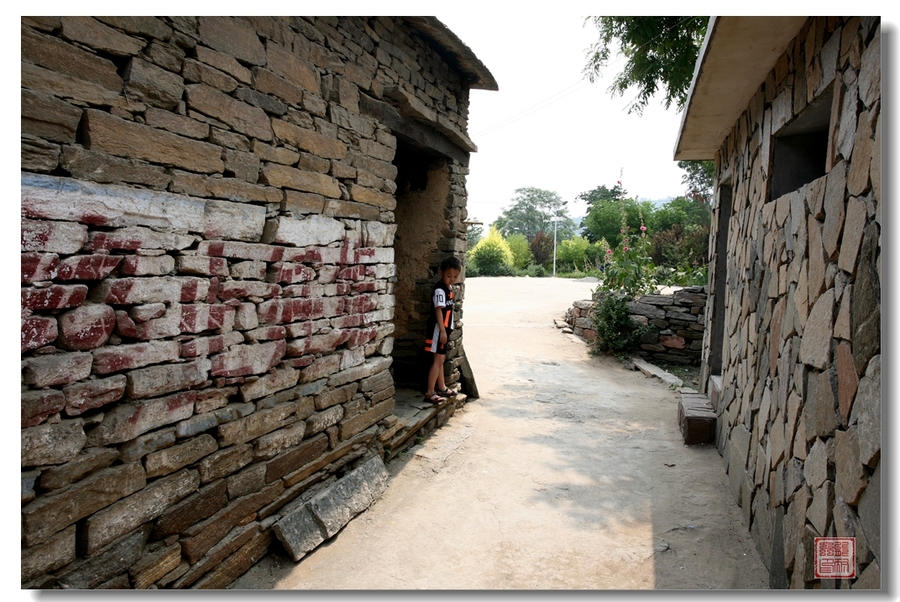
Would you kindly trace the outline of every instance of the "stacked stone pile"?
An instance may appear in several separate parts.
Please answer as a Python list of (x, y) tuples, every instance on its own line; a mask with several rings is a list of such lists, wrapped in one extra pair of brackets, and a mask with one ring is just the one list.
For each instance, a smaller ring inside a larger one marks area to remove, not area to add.
[[(881, 555), (881, 344), (881, 136), (880, 23), (878, 18), (811, 17), (758, 92), (720, 150), (717, 160), (718, 180), (732, 179), (734, 198), (730, 221), (727, 274), (711, 276), (725, 278), (725, 332), (718, 444), (728, 471), (731, 489), (777, 587), (879, 588)], [(772, 201), (766, 198), (767, 183), (779, 165), (769, 164), (769, 137), (828, 89), (833, 95), (826, 175)], [(814, 538), (822, 536), (856, 537), (856, 579), (826, 580), (815, 578)]]
[[(388, 91), (429, 114), (448, 136), (464, 141), (468, 89), (440, 55), (399, 18), (22, 17), (22, 101), (21, 348), (22, 586), (75, 588), (224, 587), (258, 560), (273, 542), (280, 513), (307, 502), (365, 459), (384, 454), (379, 434), (393, 425), (394, 385), (390, 370), (394, 328), (396, 139), (382, 123), (360, 110), (361, 100), (388, 103)], [(465, 240), (463, 165), (450, 165), (457, 184), (447, 198), (446, 214), (463, 215), (443, 228), (447, 242), (435, 241), (435, 253)]]
[[(705, 327), (706, 287), (695, 286), (682, 288), (669, 295), (642, 295), (627, 303), (631, 320), (637, 324), (652, 327), (641, 339), (640, 347), (635, 351), (635, 355), (659, 361), (699, 365), (702, 355), (702, 345)], [(576, 301), (566, 314), (566, 321), (576, 335), (593, 344), (597, 337), (593, 311), (597, 299)]]

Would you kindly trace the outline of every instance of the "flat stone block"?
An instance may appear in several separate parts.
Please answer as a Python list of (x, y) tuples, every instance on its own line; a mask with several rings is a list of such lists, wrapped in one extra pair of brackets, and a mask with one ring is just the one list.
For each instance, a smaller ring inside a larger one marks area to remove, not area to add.
[(690, 445), (702, 443), (711, 443), (715, 442), (716, 422), (717, 418), (708, 399), (704, 396), (692, 394), (684, 394), (679, 401), (678, 410), (678, 423), (686, 445)]
[(371, 505), (386, 489), (388, 474), (380, 457), (376, 456), (348, 474), (329, 489), (312, 498), (308, 504), (311, 511), (323, 526), (326, 537), (332, 537), (352, 519)]
[(273, 526), (273, 530), (276, 536), (282, 543), (295, 562), (300, 560), (308, 552), (314, 549), (326, 539), (321, 526), (306, 504), (286, 516)]

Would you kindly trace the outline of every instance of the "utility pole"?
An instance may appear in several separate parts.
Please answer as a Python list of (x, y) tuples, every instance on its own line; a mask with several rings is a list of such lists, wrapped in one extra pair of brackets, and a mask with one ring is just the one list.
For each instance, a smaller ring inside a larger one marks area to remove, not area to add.
[(553, 258), (553, 277), (556, 278), (556, 262), (557, 240), (557, 227), (559, 216), (555, 215), (553, 218), (554, 226), (554, 235)]

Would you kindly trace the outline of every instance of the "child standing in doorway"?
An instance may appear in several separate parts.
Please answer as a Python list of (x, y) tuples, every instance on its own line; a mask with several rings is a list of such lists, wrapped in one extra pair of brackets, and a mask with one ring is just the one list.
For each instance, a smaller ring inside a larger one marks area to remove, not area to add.
[(457, 392), (446, 388), (443, 365), (445, 361), (447, 345), (450, 334), (454, 328), (453, 305), (453, 287), (461, 272), (461, 261), (455, 257), (447, 257), (440, 265), (440, 279), (434, 286), (432, 292), (432, 311), (429, 315), (425, 339), (425, 351), (433, 356), (428, 374), (425, 401), (436, 404), (443, 402)]

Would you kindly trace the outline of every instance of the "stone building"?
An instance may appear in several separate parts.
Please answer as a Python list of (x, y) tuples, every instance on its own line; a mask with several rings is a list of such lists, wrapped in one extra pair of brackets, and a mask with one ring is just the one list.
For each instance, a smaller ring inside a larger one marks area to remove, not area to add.
[[(418, 386), (417, 351), (428, 307), (428, 287), (442, 258), (466, 253), (466, 166), (475, 146), (466, 135), (470, 88), (498, 89), (489, 71), (455, 35), (433, 17), (22, 17), (21, 22), (21, 350), (22, 586), (28, 588), (221, 588), (245, 571), (278, 539), (297, 559), (337, 531), (385, 486), (383, 456), (404, 438), (417, 434), (394, 415), (400, 386)], [(453, 338), (447, 381), (460, 381), (461, 329)], [(453, 403), (423, 410), (432, 428), (453, 412)]]
[[(881, 157), (881, 33), (879, 17), (717, 17), (710, 21), (675, 150), (675, 159), (716, 161), (716, 183), (710, 244), (711, 255), (703, 386), (717, 412), (717, 444), (727, 470), (731, 490), (768, 569), (773, 588), (880, 588), (881, 579), (881, 284), (882, 264)], [(817, 536), (855, 537), (854, 578), (830, 580), (817, 563), (827, 550), (816, 549)]]

